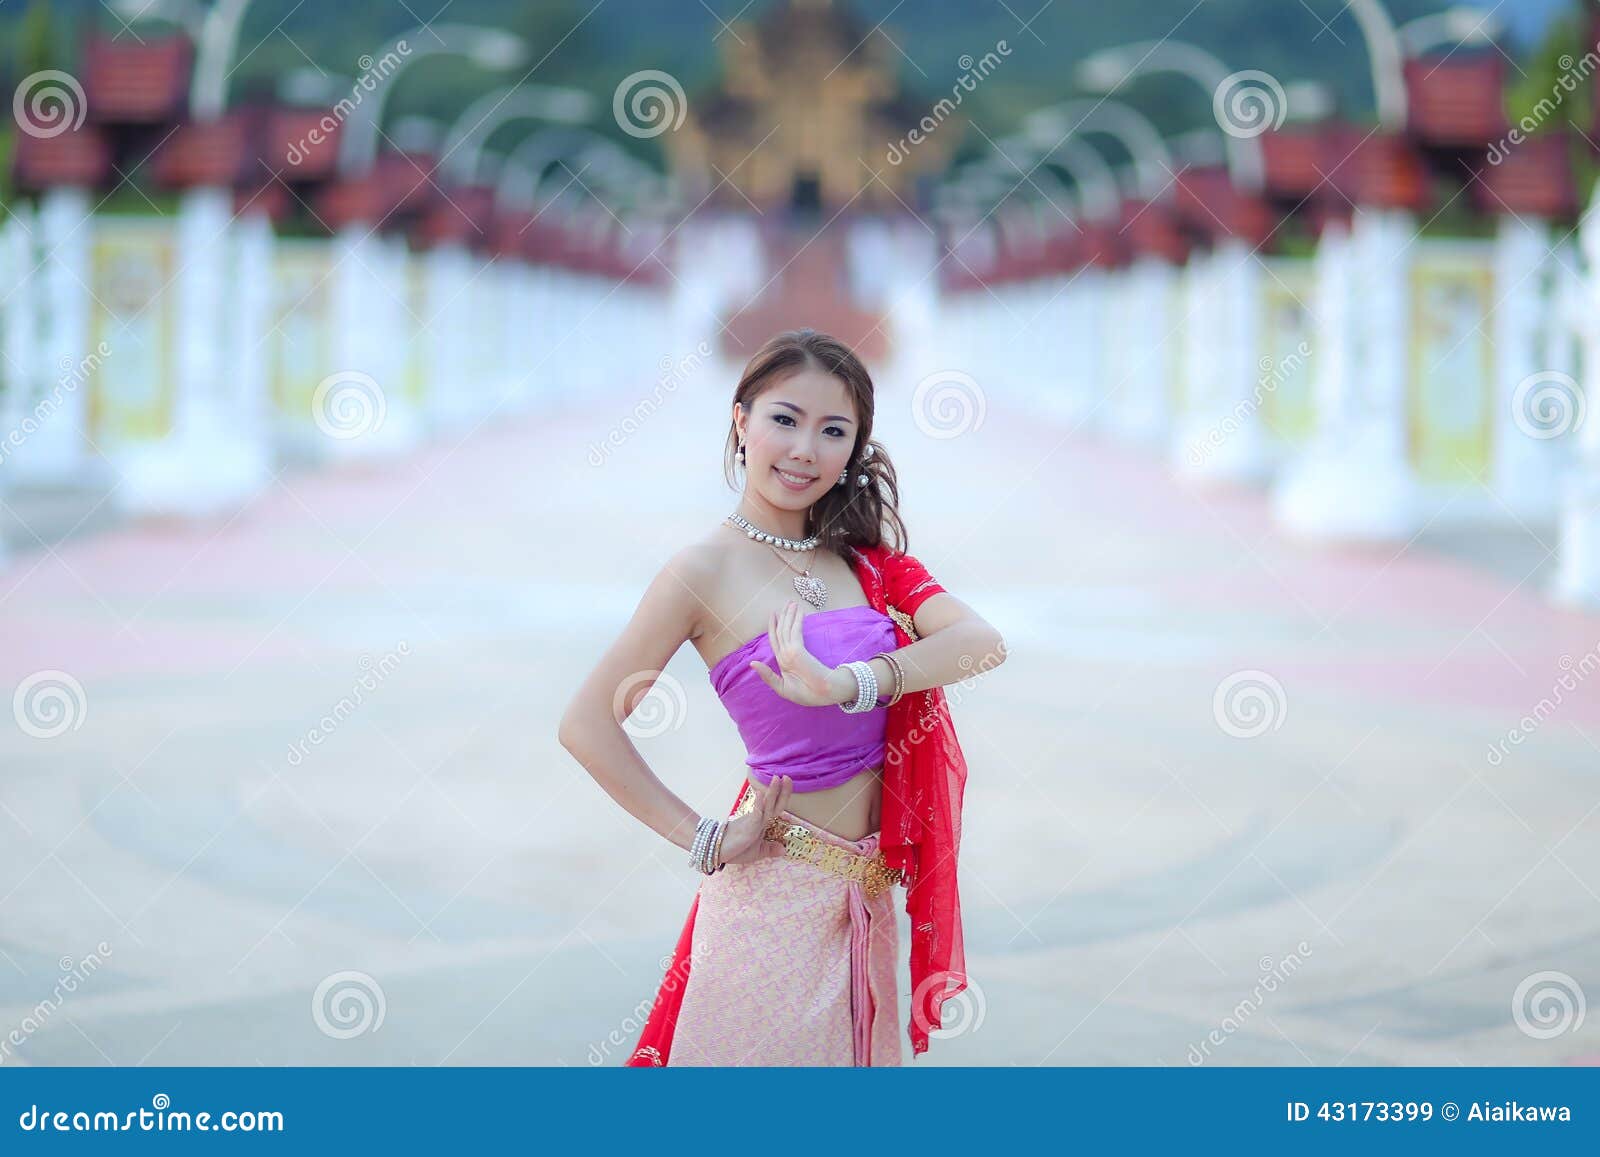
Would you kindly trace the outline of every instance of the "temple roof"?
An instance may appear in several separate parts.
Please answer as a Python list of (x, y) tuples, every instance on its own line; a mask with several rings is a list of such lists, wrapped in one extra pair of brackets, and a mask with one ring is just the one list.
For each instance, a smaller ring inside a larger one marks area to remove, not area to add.
[(780, 61), (798, 44), (813, 44), (827, 49), (841, 61), (857, 56), (865, 56), (876, 29), (859, 18), (846, 7), (832, 4), (829, 0), (780, 0), (762, 12), (755, 24), (763, 57), (772, 61)]

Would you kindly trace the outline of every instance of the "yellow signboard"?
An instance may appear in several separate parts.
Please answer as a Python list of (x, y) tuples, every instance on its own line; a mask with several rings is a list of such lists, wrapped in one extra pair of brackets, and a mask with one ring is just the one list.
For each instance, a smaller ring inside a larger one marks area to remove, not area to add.
[(1411, 329), (1408, 382), (1408, 453), (1418, 477), (1423, 482), (1462, 483), (1483, 480), (1492, 467), (1493, 351), (1486, 324), (1494, 306), (1492, 256), (1487, 244), (1419, 242), (1410, 277)]
[(1190, 299), (1187, 283), (1188, 279), (1196, 275), (1191, 266), (1184, 266), (1171, 278), (1168, 296), (1167, 332), (1161, 337), (1166, 349), (1169, 414), (1180, 415), (1185, 412), (1188, 394), (1188, 361), (1185, 348), (1187, 328), (1196, 323), (1188, 314)]
[(313, 397), (319, 384), (331, 372), (332, 268), (329, 242), (312, 239), (286, 239), (276, 243), (274, 259), (274, 300), (272, 310), (274, 326), (272, 395), (277, 413), (293, 424), (310, 423), (313, 413)]
[(90, 260), (90, 345), (99, 349), (102, 342), (117, 353), (94, 367), (89, 379), (88, 420), (90, 438), (101, 448), (162, 439), (170, 432), (176, 379), (175, 243), (172, 222), (163, 219), (99, 215), (94, 221)]
[(1315, 286), (1310, 261), (1294, 258), (1266, 259), (1262, 279), (1261, 353), (1258, 359), (1258, 384), (1263, 396), (1262, 410), (1264, 422), (1273, 435), (1287, 443), (1298, 444), (1308, 441), (1316, 427), (1316, 413), (1312, 382), (1314, 323), (1311, 304)]
[(429, 347), (433, 339), (429, 327), (436, 319), (429, 318), (428, 283), (428, 262), (424, 256), (408, 255), (404, 266), (408, 313), (406, 330), (408, 335), (405, 383), (405, 394), (419, 410), (426, 400), (426, 391)]

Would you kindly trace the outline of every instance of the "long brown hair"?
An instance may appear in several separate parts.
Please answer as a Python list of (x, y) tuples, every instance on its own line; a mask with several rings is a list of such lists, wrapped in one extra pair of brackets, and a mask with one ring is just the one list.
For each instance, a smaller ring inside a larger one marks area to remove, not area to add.
[[(759, 395), (807, 366), (829, 373), (843, 382), (853, 399), (858, 420), (857, 436), (848, 461), (846, 483), (833, 486), (807, 512), (804, 535), (817, 535), (820, 547), (844, 555), (843, 547), (876, 547), (885, 541), (898, 552), (908, 550), (908, 534), (898, 511), (899, 494), (895, 469), (883, 445), (871, 439), (875, 402), (874, 385), (863, 363), (846, 344), (831, 336), (806, 328), (775, 334), (748, 360), (733, 397), (748, 413)], [(734, 468), (737, 462), (738, 430), (731, 422), (725, 454), (725, 473), (731, 487), (736, 486)], [(857, 482), (863, 473), (869, 479), (864, 486)]]

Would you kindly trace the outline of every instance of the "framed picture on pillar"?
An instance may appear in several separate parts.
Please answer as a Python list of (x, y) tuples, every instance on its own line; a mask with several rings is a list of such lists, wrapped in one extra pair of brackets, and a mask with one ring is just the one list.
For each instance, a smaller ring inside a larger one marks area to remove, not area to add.
[(1486, 325), (1481, 324), (1494, 308), (1492, 253), (1487, 244), (1473, 241), (1418, 241), (1410, 279), (1412, 334), (1408, 371), (1408, 456), (1420, 483), (1447, 486), (1471, 485), (1487, 478), (1492, 455), (1493, 351)]
[[(1182, 324), (1173, 324), (1170, 332), (1165, 335), (1162, 344), (1166, 354), (1167, 410), (1168, 415), (1183, 413), (1185, 401), (1185, 376), (1186, 362), (1181, 336)], [(1186, 267), (1180, 267), (1176, 275), (1169, 279), (1167, 292), (1168, 296), (1166, 316), (1175, 323), (1184, 317), (1185, 301), (1184, 278), (1190, 275)]]
[(171, 429), (174, 383), (177, 377), (175, 320), (175, 238), (172, 220), (152, 217), (128, 217), (105, 214), (95, 221), (90, 260), (90, 345), (98, 349), (102, 341), (112, 354), (96, 367), (90, 384), (88, 419), (91, 440), (103, 449), (163, 439)]
[(1315, 409), (1311, 381), (1311, 346), (1313, 335), (1313, 317), (1309, 303), (1313, 300), (1314, 287), (1310, 260), (1297, 257), (1275, 257), (1262, 260), (1269, 274), (1262, 282), (1261, 352), (1258, 361), (1258, 386), (1262, 392), (1262, 414), (1273, 437), (1286, 447), (1303, 445), (1315, 430)]
[(271, 389), (277, 424), (289, 442), (315, 440), (317, 434), (313, 417), (313, 397), (320, 381), (330, 372), (331, 342), (331, 254), (326, 241), (308, 239), (284, 239), (277, 243), (274, 261), (274, 302), (272, 310), (274, 331)]
[(428, 347), (431, 340), (431, 326), (441, 323), (441, 319), (430, 317), (428, 301), (427, 266), (424, 260), (414, 257), (405, 263), (404, 284), (407, 311), (414, 324), (409, 330), (406, 352), (405, 394), (420, 411), (427, 403), (428, 365)]

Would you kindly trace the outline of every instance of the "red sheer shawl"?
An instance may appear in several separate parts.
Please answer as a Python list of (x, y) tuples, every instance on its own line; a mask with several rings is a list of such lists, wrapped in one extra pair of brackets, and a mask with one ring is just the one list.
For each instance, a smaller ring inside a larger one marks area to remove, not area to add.
[[(941, 1003), (962, 991), (967, 985), (957, 875), (962, 803), (967, 770), (942, 687), (907, 693), (887, 713), (880, 846), (890, 867), (901, 867), (910, 924), (911, 1019), (908, 1028), (914, 1058), (929, 1048), (929, 1032), (941, 1028)], [(895, 624), (896, 649), (916, 640), (912, 616), (925, 599), (945, 590), (913, 556), (882, 546), (853, 549), (852, 567), (870, 606), (889, 615)], [(698, 900), (696, 896), (636, 1047), (626, 1066), (663, 1066), (669, 1063), (672, 1039), (690, 969), (690, 951)], [(729, 814), (736, 810), (750, 784), (743, 783)]]

